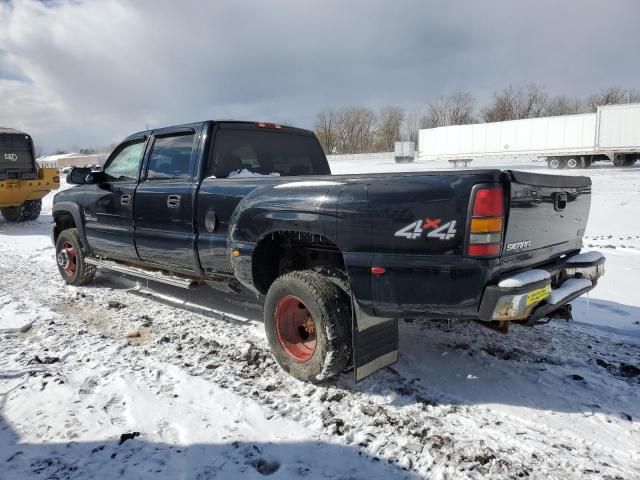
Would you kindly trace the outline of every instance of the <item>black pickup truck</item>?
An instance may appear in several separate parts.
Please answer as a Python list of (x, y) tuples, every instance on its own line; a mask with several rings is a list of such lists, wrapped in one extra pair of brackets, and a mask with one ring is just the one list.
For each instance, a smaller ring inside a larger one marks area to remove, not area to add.
[(504, 332), (511, 323), (531, 325), (570, 314), (569, 301), (592, 289), (604, 271), (604, 256), (594, 252), (580, 253), (590, 207), (591, 181), (586, 177), (545, 175), (513, 171), (477, 170), (333, 176), (317, 139), (309, 131), (267, 123), (210, 121), (137, 133), (127, 138), (111, 154), (102, 173), (76, 168), (69, 174), (68, 182), (82, 185), (55, 195), (52, 232), (60, 274), (67, 283), (80, 286), (92, 280), (98, 267), (187, 288), (205, 284), (235, 292), (243, 286), (264, 297), (265, 329), (273, 354), (283, 368), (298, 379), (319, 382), (353, 366), (357, 380), (398, 359), (397, 319), (411, 317), (476, 320)]

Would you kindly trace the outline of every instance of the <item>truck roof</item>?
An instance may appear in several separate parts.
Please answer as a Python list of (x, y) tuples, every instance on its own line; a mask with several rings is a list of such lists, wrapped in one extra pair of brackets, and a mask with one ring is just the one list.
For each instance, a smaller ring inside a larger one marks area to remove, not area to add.
[(153, 129), (137, 132), (128, 136), (124, 141), (143, 135), (150, 135), (161, 130), (185, 127), (184, 128), (192, 127), (195, 125), (200, 125), (204, 123), (208, 123), (220, 125), (230, 125), (252, 127), (257, 127), (260, 123), (269, 126), (273, 126), (277, 125), (277, 130), (306, 135), (313, 135), (313, 132), (309, 130), (285, 125), (277, 124), (273, 122), (249, 121), (227, 120), (210, 120), (185, 124), (171, 125)]

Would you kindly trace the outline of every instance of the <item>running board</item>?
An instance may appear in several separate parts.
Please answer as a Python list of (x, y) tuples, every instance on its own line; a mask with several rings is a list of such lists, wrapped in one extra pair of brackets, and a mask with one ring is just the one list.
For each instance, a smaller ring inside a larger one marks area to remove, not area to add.
[(129, 266), (106, 260), (102, 260), (94, 258), (86, 258), (85, 262), (94, 266), (137, 277), (186, 289), (191, 289), (196, 287), (198, 283), (196, 280), (166, 274), (159, 271), (150, 271), (135, 267)]

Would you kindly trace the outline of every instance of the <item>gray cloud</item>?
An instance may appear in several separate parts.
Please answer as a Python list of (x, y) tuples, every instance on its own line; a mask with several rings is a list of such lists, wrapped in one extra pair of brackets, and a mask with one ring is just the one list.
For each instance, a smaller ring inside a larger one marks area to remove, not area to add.
[(633, 1), (457, 1), (439, 2), (413, 1), (218, 1), (214, 2), (155, 0), (131, 2), (123, 0), (41, 2), (22, 0), (0, 4), (0, 123), (29, 130), (45, 148), (110, 143), (138, 129), (208, 118), (232, 118), (273, 120), (310, 128), (316, 112), (325, 107), (361, 104), (376, 108), (390, 103), (418, 107), (432, 97), (466, 89), (482, 99), (508, 84), (543, 83), (552, 94), (586, 95), (607, 86), (639, 87), (640, 65), (636, 59), (640, 41), (635, 29), (640, 13), (640, 3)]

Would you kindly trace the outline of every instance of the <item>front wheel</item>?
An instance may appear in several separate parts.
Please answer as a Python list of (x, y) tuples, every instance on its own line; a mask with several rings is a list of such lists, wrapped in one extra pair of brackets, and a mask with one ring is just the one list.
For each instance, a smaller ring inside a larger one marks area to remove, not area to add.
[(298, 271), (283, 275), (274, 281), (266, 296), (264, 308), (265, 331), (273, 355), (280, 366), (288, 373), (299, 380), (317, 383), (337, 375), (348, 366), (351, 350), (351, 308), (349, 296), (337, 285), (318, 273), (310, 271)]
[(14, 207), (7, 207), (0, 209), (0, 212), (6, 221), (11, 222), (20, 222), (36, 220), (40, 216), (42, 202), (39, 200), (27, 200), (22, 205)]
[(56, 242), (56, 260), (60, 274), (67, 284), (78, 286), (90, 283), (95, 277), (96, 271), (96, 267), (85, 262), (85, 254), (83, 250), (79, 234), (77, 228), (71, 228), (61, 232)]

